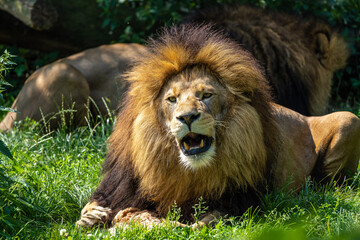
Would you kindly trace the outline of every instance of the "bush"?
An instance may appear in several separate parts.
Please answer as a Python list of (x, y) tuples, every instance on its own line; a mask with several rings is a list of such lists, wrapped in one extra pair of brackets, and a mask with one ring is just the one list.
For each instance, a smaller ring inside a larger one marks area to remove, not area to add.
[[(0, 57), (0, 99), (3, 99), (3, 94), (1, 93), (5, 90), (3, 86), (6, 85), (10, 85), (5, 81), (4, 77), (9, 69), (9, 64), (10, 66), (14, 64), (10, 59), (12, 56), (9, 52), (5, 51), (4, 52)], [(12, 155), (10, 151), (3, 141), (4, 140), (0, 139), (0, 153), (12, 159)], [(0, 111), (14, 111), (11, 109), (7, 108), (0, 105)]]
[[(0, 52), (8, 51), (12, 53), (11, 61), (17, 64), (12, 66), (12, 70), (7, 72), (6, 79), (10, 85), (4, 85), (6, 91), (4, 95), (4, 99), (0, 99), (0, 105), (10, 106), (18, 94), (26, 79), (28, 77), (37, 69), (41, 67), (58, 59), (59, 57), (59, 52), (53, 52), (49, 53), (41, 52), (37, 50), (33, 50), (21, 48), (14, 46), (0, 45)], [(0, 115), (2, 118), (2, 113)]]

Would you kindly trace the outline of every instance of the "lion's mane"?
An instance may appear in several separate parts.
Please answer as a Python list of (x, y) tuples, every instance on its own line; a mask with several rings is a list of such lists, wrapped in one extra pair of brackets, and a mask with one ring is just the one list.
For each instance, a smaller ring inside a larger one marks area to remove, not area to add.
[(247, 6), (217, 6), (200, 10), (187, 16), (183, 21), (200, 23), (211, 22), (224, 31), (233, 39), (243, 46), (246, 50), (250, 51), (263, 67), (267, 78), (274, 91), (275, 101), (304, 115), (320, 115), (325, 112), (330, 95), (333, 72), (345, 66), (349, 51), (345, 41), (338, 32), (332, 29), (325, 23), (312, 17), (304, 18), (284, 13), (271, 11)]
[[(158, 41), (151, 41), (148, 46), (149, 52), (142, 56), (125, 76), (131, 84), (126, 100), (118, 117), (117, 123), (109, 141), (109, 151), (104, 166), (105, 177), (92, 197), (101, 205), (108, 206), (116, 212), (127, 207), (136, 207), (142, 209), (155, 210), (163, 217), (175, 201), (181, 208), (185, 218), (189, 218), (192, 205), (198, 201), (199, 197), (203, 197), (209, 207), (236, 215), (240, 214), (250, 206), (257, 203), (257, 196), (269, 174), (269, 166), (276, 158), (279, 133), (270, 113), (270, 97), (268, 85), (259, 66), (250, 54), (242, 49), (234, 42), (215, 31), (208, 25), (196, 26), (184, 25), (164, 30)], [(223, 124), (216, 129), (217, 149), (215, 159), (209, 167), (193, 170), (185, 168), (179, 162), (179, 151), (175, 140), (161, 122), (162, 115), (160, 109), (158, 96), (163, 86), (169, 78), (192, 66), (204, 66), (235, 96), (235, 100), (230, 104)], [(244, 97), (249, 99), (249, 105), (239, 104)]]

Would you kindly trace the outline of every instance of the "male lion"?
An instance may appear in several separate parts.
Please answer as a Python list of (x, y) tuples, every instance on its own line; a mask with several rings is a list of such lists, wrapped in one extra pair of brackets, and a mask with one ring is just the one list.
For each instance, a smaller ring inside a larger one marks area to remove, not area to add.
[(325, 113), (330, 94), (333, 72), (345, 66), (349, 53), (347, 45), (343, 38), (326, 24), (313, 18), (303, 19), (292, 15), (246, 6), (218, 6), (204, 9), (187, 16), (184, 22), (212, 22), (220, 29), (225, 31), (230, 37), (242, 45), (246, 50), (250, 51), (264, 69), (266, 78), (270, 83), (274, 92), (275, 101), (280, 104), (305, 115), (321, 115)]
[[(145, 51), (145, 47), (138, 44), (120, 44), (105, 45), (78, 53), (45, 66), (39, 69), (28, 78), (13, 104), (11, 108), (17, 111), (17, 113), (9, 112), (0, 124), (0, 130), (7, 130), (12, 128), (15, 121), (23, 120), (28, 117), (37, 121), (42, 120), (44, 114), (46, 120), (50, 119), (61, 110), (74, 109), (74, 124), (80, 126), (86, 124), (85, 119), (89, 109), (93, 115), (99, 114), (104, 115), (108, 114), (108, 108), (112, 110), (116, 108), (123, 94), (127, 88), (126, 83), (118, 76), (126, 70), (133, 58)], [(57, 127), (59, 117), (50, 122), (52, 128)], [(91, 97), (94, 103), (89, 106), (89, 97)], [(107, 98), (109, 101), (104, 104), (103, 98)]]
[(259, 204), (267, 186), (271, 189), (277, 189), (287, 184), (294, 189), (299, 189), (309, 175), (319, 181), (327, 181), (332, 178), (341, 179), (356, 172), (360, 154), (360, 119), (348, 112), (339, 112), (320, 117), (306, 117), (272, 102), (268, 86), (261, 69), (252, 56), (238, 45), (206, 25), (200, 26), (183, 25), (165, 30), (158, 40), (150, 43), (148, 52), (142, 56), (126, 75), (126, 79), (131, 83), (124, 105), (118, 116), (118, 120), (110, 139), (109, 151), (103, 169), (105, 176), (85, 207), (77, 224), (81, 226), (91, 226), (97, 223), (129, 222), (132, 218), (150, 220), (157, 224), (175, 202), (181, 209), (184, 220), (191, 221), (192, 207), (202, 196), (209, 210), (200, 223), (205, 225), (215, 217), (230, 215), (238, 216), (251, 206)]

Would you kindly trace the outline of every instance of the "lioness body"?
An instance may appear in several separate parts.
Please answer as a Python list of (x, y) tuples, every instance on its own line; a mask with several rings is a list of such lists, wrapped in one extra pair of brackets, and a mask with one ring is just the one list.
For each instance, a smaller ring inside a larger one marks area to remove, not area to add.
[[(93, 100), (95, 104), (91, 104), (90, 110), (94, 115), (98, 114), (105, 115), (109, 113), (107, 108), (113, 110), (117, 107), (122, 95), (127, 89), (126, 83), (120, 76), (128, 67), (133, 58), (145, 51), (145, 47), (138, 44), (114, 44), (101, 46), (97, 48), (87, 50), (57, 61), (41, 68), (31, 75), (26, 81), (24, 86), (15, 100), (11, 108), (17, 111), (17, 113), (9, 112), (0, 124), (0, 130), (7, 130), (12, 128), (15, 121), (23, 120), (27, 117), (39, 121), (42, 119), (43, 115), (48, 119), (61, 110), (66, 110), (71, 109), (75, 110), (74, 123), (79, 126), (85, 124), (85, 117), (88, 113), (89, 101), (89, 96)], [(52, 128), (57, 127), (59, 117), (52, 121)]]
[(307, 177), (311, 176), (320, 181), (327, 181), (332, 178), (343, 179), (347, 174), (356, 171), (360, 153), (360, 121), (354, 114), (343, 112), (330, 114), (322, 117), (306, 117), (284, 107), (277, 105), (271, 101), (268, 84), (263, 75), (261, 69), (251, 55), (242, 49), (235, 43), (214, 31), (208, 26), (196, 27), (186, 25), (172, 28), (149, 46), (149, 51), (141, 57), (131, 70), (126, 74), (126, 78), (131, 84), (126, 103), (118, 116), (117, 124), (110, 138), (109, 150), (104, 166), (105, 176), (89, 202), (83, 210), (78, 225), (91, 226), (99, 222), (121, 221), (125, 213), (121, 210), (121, 216), (114, 217), (120, 210), (137, 208), (140, 212), (145, 210), (155, 213), (159, 218), (165, 217), (169, 209), (175, 203), (181, 208), (184, 220), (191, 220), (192, 207), (202, 196), (209, 208), (209, 214), (203, 218), (205, 223), (224, 214), (240, 215), (249, 207), (259, 204), (267, 186), (271, 189), (280, 188), (286, 185), (295, 190), (300, 188)]

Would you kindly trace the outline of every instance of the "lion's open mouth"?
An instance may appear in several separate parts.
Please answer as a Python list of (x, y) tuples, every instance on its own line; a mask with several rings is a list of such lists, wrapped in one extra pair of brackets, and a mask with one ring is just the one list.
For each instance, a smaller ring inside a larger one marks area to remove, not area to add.
[(180, 143), (180, 147), (184, 155), (193, 155), (202, 153), (208, 151), (211, 146), (213, 139), (214, 138), (203, 135), (190, 132), (190, 133), (181, 139)]

